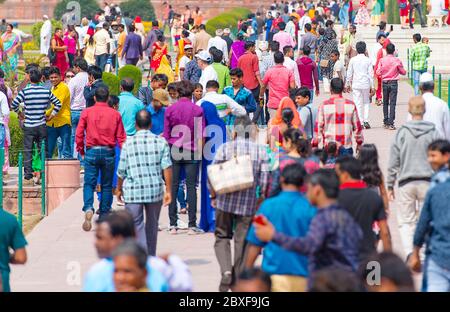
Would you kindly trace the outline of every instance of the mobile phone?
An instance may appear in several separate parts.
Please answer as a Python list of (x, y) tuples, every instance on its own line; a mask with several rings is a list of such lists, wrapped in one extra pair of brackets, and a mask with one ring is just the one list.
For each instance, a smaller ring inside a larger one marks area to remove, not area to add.
[(258, 224), (261, 225), (265, 225), (263, 218), (263, 216), (262, 215), (258, 215), (253, 218), (253, 222)]
[(390, 25), (390, 31), (391, 33), (394, 29), (394, 26), (392, 25)]

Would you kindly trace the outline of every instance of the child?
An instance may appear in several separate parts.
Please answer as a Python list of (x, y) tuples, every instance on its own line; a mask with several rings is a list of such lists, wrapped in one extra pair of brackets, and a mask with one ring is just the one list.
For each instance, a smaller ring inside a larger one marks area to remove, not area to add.
[(196, 83), (194, 86), (193, 98), (193, 102), (196, 103), (200, 100), (202, 99), (203, 95), (203, 87), (200, 83)]
[(446, 140), (436, 140), (429, 145), (428, 150), (428, 160), (431, 166), (435, 173), (432, 177), (430, 187), (429, 189), (431, 189), (437, 185), (437, 184), (445, 182), (450, 176), (449, 164), (450, 158), (450, 142)]
[(333, 50), (330, 56), (332, 62), (334, 63), (333, 68), (333, 73), (332, 77), (335, 78), (339, 78), (345, 81), (345, 76), (346, 72), (345, 68), (344, 63), (341, 59), (340, 61), (340, 52), (337, 50), (334, 51)]
[(337, 157), (338, 153), (338, 150), (336, 142), (329, 142), (322, 152), (321, 159), (324, 168), (334, 169), (335, 167)]
[(177, 86), (175, 82), (173, 83), (169, 83), (167, 87), (167, 90), (169, 94), (170, 98), (169, 103), (170, 101), (170, 105), (175, 103), (178, 99), (179, 98), (178, 93), (176, 87)]
[(235, 68), (230, 71), (230, 75), (232, 86), (228, 86), (224, 88), (223, 93), (231, 98), (246, 109), (247, 113), (255, 112), (257, 105), (254, 97), (251, 91), (244, 87), (243, 82), (243, 71), (239, 68)]
[(298, 111), (301, 121), (304, 126), (304, 129), (307, 139), (311, 141), (313, 139), (314, 135), (315, 114), (317, 110), (313, 108), (311, 101), (311, 91), (306, 87), (300, 87), (296, 92), (295, 97), (295, 101), (298, 107)]

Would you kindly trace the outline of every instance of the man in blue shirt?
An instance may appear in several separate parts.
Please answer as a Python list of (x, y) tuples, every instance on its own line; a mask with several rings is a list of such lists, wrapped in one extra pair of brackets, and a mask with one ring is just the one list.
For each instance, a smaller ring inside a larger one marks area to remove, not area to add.
[[(311, 220), (316, 215), (316, 210), (299, 191), (300, 188), (303, 184), (306, 173), (304, 167), (300, 164), (293, 164), (286, 167), (283, 171), (281, 177), (282, 192), (275, 197), (266, 200), (259, 209), (258, 213), (263, 215), (274, 224), (278, 231), (290, 236), (298, 237), (302, 237), (307, 234)], [(307, 257), (298, 253), (284, 249), (280, 246), (272, 242), (265, 243), (258, 239), (255, 234), (255, 229), (253, 224), (248, 234), (247, 239), (249, 243), (248, 254), (245, 265), (249, 268), (253, 266), (263, 247), (263, 259), (262, 268), (266, 273), (271, 274), (272, 286), (272, 291), (292, 292), (305, 291), (307, 282), (308, 272), (308, 264)]]
[(119, 96), (119, 112), (122, 116), (122, 120), (127, 136), (133, 136), (136, 132), (135, 123), (136, 113), (145, 108), (141, 100), (140, 100), (133, 95), (132, 92), (134, 88), (134, 81), (130, 78), (124, 78), (121, 82), (121, 92)]
[(152, 122), (150, 131), (156, 135), (162, 135), (164, 128), (164, 116), (166, 108), (163, 106), (168, 106), (170, 102), (169, 95), (167, 91), (163, 89), (158, 89), (153, 92), (153, 99), (150, 105), (147, 106), (147, 110), (151, 115)]

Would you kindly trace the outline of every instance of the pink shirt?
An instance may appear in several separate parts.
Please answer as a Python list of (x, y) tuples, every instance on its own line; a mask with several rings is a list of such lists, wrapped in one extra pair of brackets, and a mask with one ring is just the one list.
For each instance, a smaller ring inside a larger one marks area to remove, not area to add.
[(404, 74), (405, 76), (406, 72), (400, 59), (391, 55), (387, 55), (381, 59), (378, 65), (377, 71), (376, 72), (377, 76), (381, 77), (382, 81), (384, 81), (399, 80), (399, 76)]
[(66, 45), (68, 47), (67, 52), (69, 54), (76, 54), (76, 39), (68, 36), (65, 36), (64, 39), (64, 45)]
[(273, 41), (275, 41), (279, 42), (280, 46), (280, 51), (283, 52), (283, 48), (286, 46), (290, 46), (294, 47), (296, 46), (294, 41), (290, 34), (284, 31), (280, 31), (273, 36)]
[(268, 107), (272, 109), (277, 109), (282, 98), (289, 96), (289, 89), (291, 84), (295, 82), (293, 73), (283, 65), (275, 65), (268, 70), (265, 74), (263, 81), (264, 85), (268, 86), (269, 92)]

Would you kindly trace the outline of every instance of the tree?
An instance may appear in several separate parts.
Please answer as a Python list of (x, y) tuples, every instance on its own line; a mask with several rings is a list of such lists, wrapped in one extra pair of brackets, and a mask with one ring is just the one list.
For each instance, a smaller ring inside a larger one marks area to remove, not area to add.
[(154, 19), (155, 19), (155, 15), (153, 6), (150, 1), (151, 0), (127, 0), (129, 1), (121, 2), (120, 7), (122, 12), (129, 12), (131, 17), (132, 16), (139, 16), (143, 19), (141, 20), (150, 21)]
[(81, 12), (81, 16), (79, 16), (80, 20), (83, 17), (88, 16), (93, 17), (98, 10), (99, 10), (99, 6), (96, 0), (61, 0), (56, 6), (54, 10), (54, 18), (60, 20), (62, 16), (66, 11), (68, 8), (68, 4), (71, 2), (78, 2), (80, 6)]

